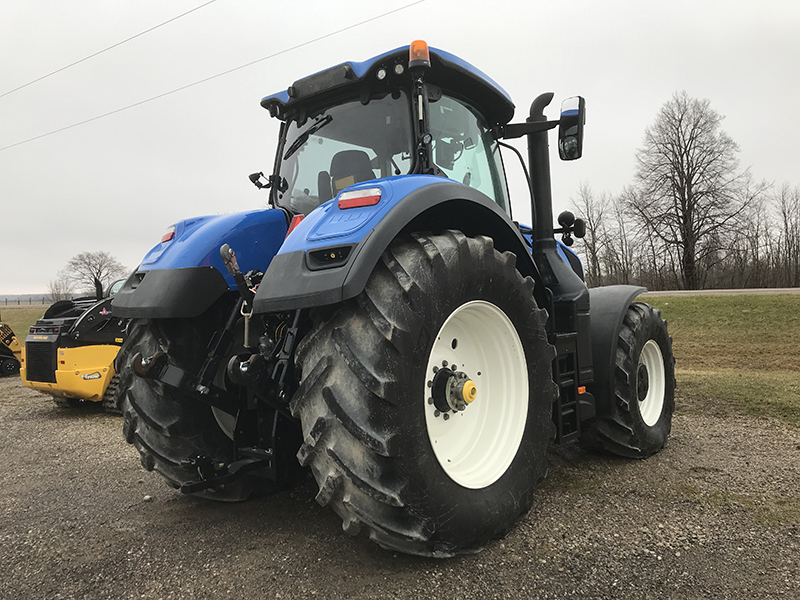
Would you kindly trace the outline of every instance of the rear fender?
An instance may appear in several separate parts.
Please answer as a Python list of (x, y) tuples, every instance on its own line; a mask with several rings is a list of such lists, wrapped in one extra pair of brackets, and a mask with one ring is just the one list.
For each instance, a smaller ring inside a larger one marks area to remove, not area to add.
[(618, 337), (622, 327), (623, 320), (632, 301), (639, 295), (647, 291), (644, 287), (624, 285), (616, 285), (589, 289), (590, 302), (592, 353), (594, 368), (594, 382), (591, 387), (596, 401), (597, 417), (610, 416), (609, 408), (613, 407), (614, 395), (615, 356)]
[(285, 239), (287, 228), (285, 213), (281, 210), (268, 209), (224, 215), (201, 217), (175, 223), (173, 237), (158, 244), (146, 255), (139, 267), (128, 279), (114, 298), (112, 308), (115, 317), (152, 318), (170, 318), (193, 317), (202, 314), (223, 294), (237, 288), (233, 276), (228, 273), (220, 256), (220, 247), (226, 243), (233, 248), (242, 271), (255, 270), (265, 271)]
[(377, 205), (341, 210), (334, 198), (305, 218), (292, 232), (268, 269), (255, 297), (254, 310), (260, 313), (329, 305), (355, 297), (363, 290), (369, 277), (386, 248), (401, 232), (459, 230), (468, 235), (485, 235), (493, 238), (495, 246), (499, 251), (510, 251), (517, 255), (517, 268), (523, 275), (538, 276), (530, 251), (518, 229), (505, 213), (489, 198), (475, 189), (438, 177), (420, 175), (375, 180), (351, 187), (348, 191), (370, 188), (381, 188), (381, 198)]

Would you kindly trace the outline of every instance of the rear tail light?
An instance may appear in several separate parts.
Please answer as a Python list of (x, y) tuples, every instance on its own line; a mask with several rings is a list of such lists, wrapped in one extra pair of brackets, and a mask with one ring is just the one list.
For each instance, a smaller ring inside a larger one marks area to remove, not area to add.
[(175, 234), (175, 226), (173, 226), (168, 228), (167, 232), (163, 235), (161, 239), (161, 243), (165, 243), (170, 241), (174, 238)]
[(287, 233), (286, 236), (287, 238), (291, 233), (300, 223), (303, 219), (305, 215), (299, 214), (292, 217)]
[(341, 193), (338, 200), (338, 205), (339, 209), (347, 209), (377, 205), (381, 198), (381, 188), (369, 188)]

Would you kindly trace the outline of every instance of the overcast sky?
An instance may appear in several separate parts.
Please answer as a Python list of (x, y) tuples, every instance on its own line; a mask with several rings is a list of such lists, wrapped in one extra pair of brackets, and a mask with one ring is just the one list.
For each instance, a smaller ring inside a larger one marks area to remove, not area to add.
[[(525, 120), (530, 102), (543, 91), (557, 94), (547, 114), (556, 119), (561, 99), (578, 94), (587, 98), (585, 156), (578, 162), (552, 164), (555, 210), (566, 208), (582, 182), (598, 193), (617, 193), (633, 179), (635, 152), (661, 106), (678, 90), (706, 100), (725, 118), (722, 128), (739, 144), (741, 164), (758, 179), (800, 185), (795, 139), (800, 141), (800, 3), (796, 0), (574, 0), (570, 1), (416, 0), (219, 0), (202, 7), (208, 0), (69, 0), (0, 0), (0, 95), (202, 5), (192, 13), (32, 85), (0, 97), (0, 149), (108, 113), (291, 48), (302, 46), (207, 82), (87, 124), (0, 151), (0, 294), (43, 293), (72, 256), (84, 251), (107, 250), (132, 270), (172, 222), (193, 216), (263, 208), (268, 196), (251, 185), (246, 175), (271, 168), (278, 126), (258, 104), (262, 97), (287, 87), (296, 79), (346, 60), (360, 61), (418, 39), (456, 54), (486, 72), (510, 93), (517, 106), (515, 121)], [(523, 190), (513, 189), (515, 216), (524, 220), (530, 209)], [(409, 7), (379, 19), (374, 17), (405, 6)], [(516, 159), (505, 156), (510, 169)]]

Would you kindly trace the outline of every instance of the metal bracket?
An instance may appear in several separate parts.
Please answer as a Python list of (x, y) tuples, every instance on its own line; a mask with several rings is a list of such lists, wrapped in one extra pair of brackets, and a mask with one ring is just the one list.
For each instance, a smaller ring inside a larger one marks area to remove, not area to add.
[(198, 377), (174, 365), (168, 363), (166, 354), (157, 351), (153, 356), (144, 358), (138, 352), (133, 358), (133, 369), (138, 376), (158, 381), (165, 385), (172, 387), (201, 401), (231, 414), (236, 414), (239, 407), (234, 403), (227, 399), (223, 391), (215, 386), (211, 385), (202, 385)]
[(277, 360), (272, 372), (272, 380), (277, 384), (281, 400), (285, 400), (288, 395), (286, 392), (286, 378), (291, 366), (292, 358), (298, 338), (298, 333), (303, 313), (303, 309), (298, 309), (295, 313), (292, 326), (287, 329), (282, 340), (279, 351), (277, 355)]
[(248, 448), (239, 449), (239, 454), (246, 457), (226, 465), (216, 467), (211, 458), (204, 456), (194, 456), (181, 461), (181, 466), (185, 468), (195, 468), (200, 478), (182, 485), (180, 491), (185, 494), (191, 494), (201, 491), (222, 486), (235, 480), (242, 475), (248, 472), (261, 469), (269, 469), (274, 480), (274, 470), (273, 453), (272, 449)]
[(532, 133), (539, 133), (553, 129), (559, 125), (561, 121), (535, 121), (525, 123), (509, 124), (497, 127), (492, 130), (495, 139), (516, 139)]

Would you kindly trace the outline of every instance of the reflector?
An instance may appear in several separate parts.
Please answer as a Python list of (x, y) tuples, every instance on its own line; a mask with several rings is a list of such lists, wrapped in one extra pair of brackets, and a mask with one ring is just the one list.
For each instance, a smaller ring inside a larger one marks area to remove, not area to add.
[(381, 195), (381, 188), (369, 188), (367, 189), (358, 190), (342, 193), (339, 197), (337, 202), (339, 209), (346, 209), (370, 206), (376, 205), (380, 201)]

